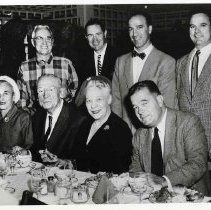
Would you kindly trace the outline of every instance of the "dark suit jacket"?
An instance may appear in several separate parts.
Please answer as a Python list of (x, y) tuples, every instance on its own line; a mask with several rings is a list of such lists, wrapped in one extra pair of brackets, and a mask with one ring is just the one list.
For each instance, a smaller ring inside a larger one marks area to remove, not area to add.
[[(209, 184), (207, 169), (207, 145), (204, 130), (199, 119), (191, 113), (167, 109), (167, 113), (165, 133), (164, 146), (164, 151), (163, 158), (165, 175), (169, 178), (170, 181), (173, 186), (180, 184), (189, 187), (194, 187), (199, 191), (203, 193), (208, 194), (208, 182)], [(152, 129), (140, 129), (136, 131), (133, 140), (133, 150), (132, 163), (130, 167), (133, 172), (138, 171), (151, 172), (151, 148), (152, 134), (151, 136)]]
[[(160, 51), (154, 47), (147, 59), (144, 65), (140, 76), (138, 81), (148, 80), (152, 80), (156, 83), (164, 98), (164, 101), (166, 105), (172, 108), (177, 108), (176, 89), (175, 66), (175, 59), (168, 55)], [(132, 57), (130, 52), (117, 58), (115, 68), (115, 70), (112, 81), (112, 93), (113, 97), (112, 104), (112, 111), (125, 120), (128, 124), (131, 129), (132, 125), (130, 117), (126, 107), (125, 100), (128, 93), (129, 89), (133, 84)], [(134, 111), (130, 110), (132, 112)]]
[(64, 102), (61, 112), (58, 118), (50, 137), (47, 142), (46, 147), (45, 146), (44, 138), (45, 130), (45, 122), (47, 113), (46, 110), (42, 109), (35, 113), (33, 120), (34, 142), (33, 147), (32, 145), (31, 151), (33, 156), (33, 160), (36, 161), (42, 162), (40, 155), (37, 151), (47, 148), (51, 153), (56, 155), (60, 158), (67, 159), (71, 157), (71, 152), (73, 143), (75, 139), (79, 125), (83, 122), (84, 118), (76, 108), (73, 104)]
[(94, 135), (87, 146), (86, 143), (93, 120), (94, 119), (87, 119), (81, 126), (78, 133), (77, 138), (73, 147), (74, 155), (77, 161), (77, 166), (79, 170), (86, 171), (91, 171), (92, 173), (96, 173), (100, 171), (107, 172), (120, 173), (128, 171), (131, 157), (132, 145), (132, 136), (130, 130), (127, 125), (123, 120), (113, 113), (112, 112), (108, 119), (99, 129)]
[(205, 63), (205, 64), (199, 77), (198, 82), (192, 99), (191, 101), (191, 96), (189, 82), (189, 72), (190, 58), (191, 54), (188, 54), (179, 59), (177, 63), (177, 86), (178, 104), (180, 109), (184, 111), (189, 111), (197, 115), (200, 119), (204, 128), (208, 143), (208, 148), (211, 149), (211, 57), (210, 55)]
[[(95, 76), (96, 74), (95, 64), (94, 57), (94, 51), (91, 49), (90, 49), (84, 54), (83, 58), (80, 58), (80, 63), (78, 68), (77, 69), (77, 74), (79, 79), (79, 83), (82, 84), (83, 81), (87, 78), (91, 76)], [(116, 50), (112, 47), (109, 45), (107, 45), (107, 46), (103, 62), (101, 75), (106, 77), (111, 80), (113, 75), (115, 63), (117, 56)]]

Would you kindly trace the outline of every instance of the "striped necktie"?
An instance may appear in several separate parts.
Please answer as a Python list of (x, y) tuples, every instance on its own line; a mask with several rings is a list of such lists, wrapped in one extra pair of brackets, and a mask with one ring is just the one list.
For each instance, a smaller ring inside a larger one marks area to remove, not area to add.
[(97, 65), (98, 69), (98, 75), (101, 75), (102, 70), (101, 59), (101, 55), (98, 55)]
[(192, 61), (191, 72), (191, 97), (193, 98), (195, 88), (197, 84), (198, 80), (198, 70), (199, 56), (200, 52), (201, 54), (200, 50), (197, 50), (194, 56)]
[(49, 118), (49, 122), (47, 130), (44, 137), (45, 141), (45, 143), (46, 143), (50, 134), (52, 126), (52, 116), (49, 115), (48, 120)]

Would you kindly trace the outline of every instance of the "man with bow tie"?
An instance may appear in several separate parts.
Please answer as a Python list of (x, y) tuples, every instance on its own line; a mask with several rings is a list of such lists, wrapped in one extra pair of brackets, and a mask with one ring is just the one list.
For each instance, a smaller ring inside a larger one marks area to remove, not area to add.
[(112, 81), (112, 92), (113, 96), (112, 109), (115, 113), (124, 119), (132, 130), (134, 132), (136, 127), (138, 126), (134, 120), (135, 118), (131, 109), (130, 104), (125, 103), (129, 88), (134, 84), (139, 81), (149, 79), (154, 81), (158, 86), (164, 98), (165, 103), (170, 107), (176, 107), (177, 105), (175, 86), (175, 59), (168, 55), (160, 51), (153, 46), (150, 39), (150, 36), (152, 32), (152, 25), (150, 15), (142, 13), (139, 13), (132, 16), (129, 20), (129, 26), (128, 24), (129, 34), (130, 38), (134, 46), (133, 52), (128, 53), (117, 58), (114, 75)]
[(36, 84), (39, 77), (44, 74), (52, 74), (60, 78), (62, 82), (63, 90), (63, 98), (66, 98), (68, 101), (74, 96), (78, 86), (78, 78), (75, 70), (70, 60), (66, 58), (54, 56), (52, 54), (52, 50), (54, 42), (53, 34), (49, 26), (45, 25), (36, 25), (32, 33), (31, 43), (35, 47), (36, 51), (36, 57), (35, 57), (23, 62), (20, 67), (18, 73), (18, 78), (17, 82), (20, 89), (21, 97), (21, 106), (32, 114), (33, 114), (38, 107), (38, 100), (36, 90), (37, 84)]

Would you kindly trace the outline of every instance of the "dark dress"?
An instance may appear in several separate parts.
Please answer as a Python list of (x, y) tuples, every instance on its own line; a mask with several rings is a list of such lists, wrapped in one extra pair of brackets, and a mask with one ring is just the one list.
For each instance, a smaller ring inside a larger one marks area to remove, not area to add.
[(111, 113), (108, 119), (98, 130), (94, 135), (88, 144), (86, 144), (90, 129), (93, 122), (93, 119), (90, 118), (84, 121), (80, 128), (75, 142), (73, 148), (73, 155), (76, 160), (78, 170), (85, 171), (89, 171), (93, 173), (96, 173), (100, 171), (105, 172), (111, 172), (119, 174), (128, 171), (131, 160), (132, 140), (132, 135), (130, 130), (126, 123), (114, 113)]
[(0, 113), (0, 152), (7, 152), (11, 150), (13, 146), (19, 146), (26, 149), (29, 149), (33, 142), (33, 136), (31, 119), (29, 114), (25, 111), (16, 107), (16, 105), (12, 105), (14, 106), (9, 111), (4, 118), (3, 118)]

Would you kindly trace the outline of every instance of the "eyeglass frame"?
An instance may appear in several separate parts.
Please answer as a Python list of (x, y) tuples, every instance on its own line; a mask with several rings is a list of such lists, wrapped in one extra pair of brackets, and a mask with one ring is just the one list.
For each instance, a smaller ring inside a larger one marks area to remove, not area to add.
[(47, 43), (52, 43), (54, 39), (51, 37), (50, 36), (46, 37), (36, 36), (38, 37), (33, 38), (33, 40), (34, 40), (41, 43), (41, 41), (42, 43), (45, 39)]

